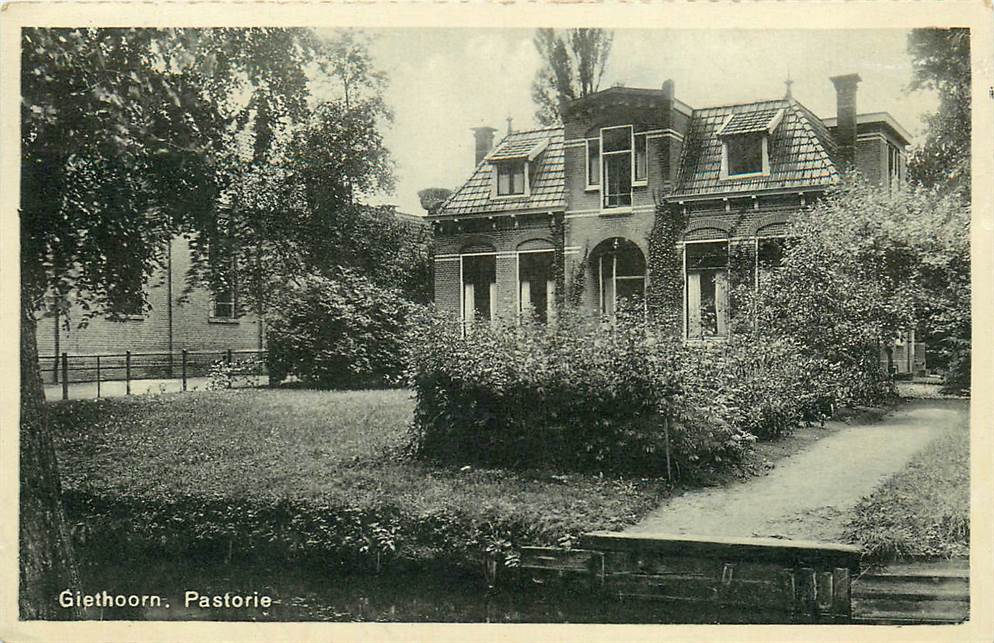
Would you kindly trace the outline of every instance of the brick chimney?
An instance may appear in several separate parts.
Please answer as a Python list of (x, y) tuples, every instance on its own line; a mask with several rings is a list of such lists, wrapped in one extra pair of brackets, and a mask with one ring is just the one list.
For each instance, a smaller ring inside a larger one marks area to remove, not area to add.
[(839, 156), (843, 173), (855, 168), (856, 158), (857, 128), (857, 85), (862, 79), (857, 73), (830, 77), (836, 90), (837, 98), (837, 122), (835, 132), (835, 137), (838, 144)]
[(497, 130), (492, 127), (483, 126), (473, 128), (475, 143), (475, 167), (480, 164), (493, 147), (494, 141), (494, 134)]

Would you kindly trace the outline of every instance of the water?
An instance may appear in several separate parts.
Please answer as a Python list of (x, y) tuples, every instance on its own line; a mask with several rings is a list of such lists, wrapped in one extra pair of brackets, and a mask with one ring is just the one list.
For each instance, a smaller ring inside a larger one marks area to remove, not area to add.
[[(757, 614), (738, 615), (664, 603), (619, 600), (582, 587), (560, 589), (538, 586), (529, 581), (488, 590), (480, 573), (428, 571), (357, 573), (316, 566), (273, 566), (243, 563), (225, 564), (190, 560), (120, 559), (82, 562), (81, 571), (84, 593), (107, 592), (112, 595), (160, 595), (161, 606), (90, 608), (85, 618), (105, 620), (146, 620), (406, 622), (531, 623), (643, 623), (770, 622)], [(273, 602), (269, 608), (207, 608), (183, 604), (186, 591), (219, 596), (230, 594), (270, 596)]]

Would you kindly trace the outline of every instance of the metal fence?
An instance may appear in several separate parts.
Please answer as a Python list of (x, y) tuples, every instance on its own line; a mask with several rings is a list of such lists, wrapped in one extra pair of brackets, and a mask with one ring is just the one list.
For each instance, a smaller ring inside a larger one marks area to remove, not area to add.
[(181, 390), (186, 391), (188, 379), (222, 373), (243, 376), (256, 375), (267, 376), (265, 361), (267, 351), (259, 349), (223, 349), (219, 350), (185, 350), (169, 352), (132, 352), (71, 355), (65, 352), (60, 355), (39, 357), (43, 376), (49, 383), (62, 385), (62, 399), (68, 399), (70, 384), (85, 383), (96, 383), (96, 396), (101, 397), (101, 384), (107, 382), (124, 382), (126, 394), (130, 396), (132, 382), (138, 380), (176, 380), (181, 382)]

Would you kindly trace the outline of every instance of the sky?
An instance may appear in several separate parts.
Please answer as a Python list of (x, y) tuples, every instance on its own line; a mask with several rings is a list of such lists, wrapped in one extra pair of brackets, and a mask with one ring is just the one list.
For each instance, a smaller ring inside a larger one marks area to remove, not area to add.
[[(793, 96), (820, 117), (835, 116), (836, 97), (829, 76), (857, 72), (862, 78), (857, 99), (859, 112), (888, 112), (914, 136), (921, 132), (921, 115), (934, 110), (937, 102), (933, 93), (905, 91), (912, 75), (905, 30), (705, 30), (617, 29), (601, 88), (615, 86), (659, 88), (665, 79), (674, 79), (676, 97), (694, 108), (782, 97), (786, 78), (793, 79)], [(397, 165), (396, 192), (372, 197), (370, 202), (395, 204), (403, 212), (423, 214), (416, 192), (427, 187), (458, 188), (475, 167), (472, 127), (486, 125), (498, 128), (498, 141), (507, 129), (507, 117), (512, 117), (515, 131), (534, 127), (534, 107), (529, 90), (541, 62), (532, 42), (532, 29), (372, 29), (374, 63), (388, 74), (390, 83), (385, 97), (394, 112), (395, 121), (383, 135)]]

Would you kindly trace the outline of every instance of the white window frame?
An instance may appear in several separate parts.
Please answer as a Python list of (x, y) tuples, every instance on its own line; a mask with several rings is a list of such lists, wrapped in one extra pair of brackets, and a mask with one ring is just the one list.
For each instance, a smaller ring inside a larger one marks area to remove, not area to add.
[(520, 322), (524, 313), (524, 299), (522, 296), (522, 287), (520, 263), (520, 258), (522, 254), (553, 253), (553, 279), (549, 282), (554, 287), (547, 291), (547, 323), (551, 324), (555, 322), (555, 298), (556, 294), (555, 287), (555, 248), (539, 248), (530, 250), (519, 250), (515, 252), (516, 291), (518, 318)]
[[(600, 149), (601, 191), (600, 204), (602, 210), (612, 210), (631, 209), (633, 200), (634, 176), (634, 126), (630, 124), (606, 127), (600, 129)], [(628, 205), (620, 205), (610, 206), (606, 204), (605, 199), (607, 195), (607, 174), (606, 169), (607, 165), (605, 157), (610, 156), (620, 156), (626, 153), (629, 155), (630, 188)], [(629, 128), (629, 149), (609, 152), (605, 152), (604, 145), (604, 132), (608, 130), (618, 129)]]
[[(710, 239), (706, 240), (683, 241), (683, 289), (684, 293), (683, 300), (683, 337), (685, 342), (724, 341), (728, 339), (731, 318), (727, 300), (731, 269), (730, 254), (731, 239)], [(688, 254), (687, 250), (688, 246), (698, 244), (713, 244), (715, 243), (724, 243), (726, 247), (726, 255), (725, 278), (726, 282), (725, 323), (726, 331), (725, 335), (716, 335), (708, 337), (690, 337), (689, 328), (690, 316), (689, 305), (688, 262), (687, 258)]]
[[(631, 167), (632, 171), (632, 178), (631, 183), (633, 187), (644, 187), (648, 185), (648, 138), (647, 131), (635, 132), (632, 126), (632, 163)], [(640, 135), (642, 138), (642, 151), (645, 162), (645, 176), (640, 179), (636, 178), (637, 168), (636, 140)]]
[(466, 257), (486, 256), (493, 256), (495, 264), (495, 280), (492, 287), (490, 295), (490, 315), (489, 322), (493, 322), (496, 318), (496, 273), (497, 251), (486, 251), (482, 252), (459, 253), (459, 272), (460, 320), (464, 330), (468, 321), (476, 321), (475, 320), (475, 308), (472, 320), (467, 320), (466, 310), (466, 306), (464, 268), (464, 262)]
[(770, 172), (768, 145), (769, 134), (763, 134), (761, 140), (762, 152), (762, 170), (758, 172), (754, 172), (738, 174), (728, 174), (728, 146), (727, 139), (722, 138), (722, 151), (720, 173), (720, 180), (732, 180), (763, 176), (768, 176)]
[[(600, 191), (601, 187), (600, 183), (602, 171), (602, 162), (601, 155), (602, 151), (600, 147), (601, 142), (599, 136), (596, 138), (590, 138), (585, 140), (585, 157), (584, 161), (585, 173), (584, 181), (585, 185), (585, 191)], [(597, 185), (590, 183), (591, 174), (590, 161), (591, 156), (590, 149), (591, 143), (596, 141), (598, 145), (597, 158), (599, 166), (596, 178), (598, 181)]]
[[(225, 302), (218, 300), (217, 294), (212, 287), (210, 295), (210, 305), (208, 321), (212, 323), (222, 323), (235, 324), (239, 323), (240, 317), (238, 308), (239, 295), (237, 273), (232, 267), (232, 283), (230, 288), (231, 298), (231, 302)], [(217, 304), (227, 304), (231, 306), (232, 315), (228, 316), (217, 316)]]
[[(493, 163), (493, 169), (491, 183), (491, 200), (518, 199), (530, 196), (530, 180), (529, 161), (523, 158), (519, 160), (515, 159), (510, 159)], [(524, 177), (524, 191), (521, 193), (502, 195), (498, 193), (500, 165), (504, 163), (515, 163), (520, 161), (523, 165)]]

